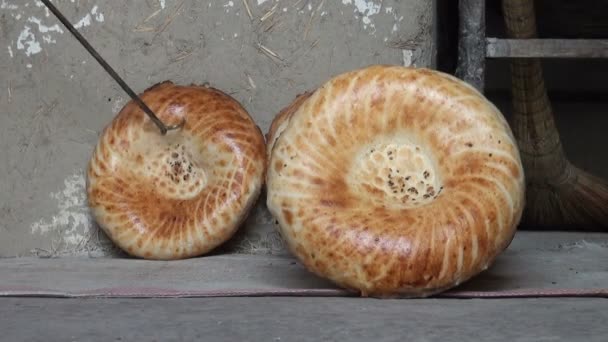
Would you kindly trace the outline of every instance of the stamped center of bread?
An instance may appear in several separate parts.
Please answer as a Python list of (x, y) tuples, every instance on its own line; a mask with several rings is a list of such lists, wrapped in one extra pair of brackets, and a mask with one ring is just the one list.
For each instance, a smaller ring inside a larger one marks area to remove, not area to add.
[(350, 184), (354, 184), (356, 188), (363, 196), (378, 205), (390, 207), (413, 208), (427, 204), (435, 199), (442, 190), (437, 173), (429, 157), (423, 152), (422, 148), (414, 144), (406, 143), (393, 144), (387, 143), (369, 146), (358, 154), (355, 165), (350, 174)]
[(206, 176), (203, 169), (197, 165), (185, 145), (179, 143), (175, 143), (158, 152), (151, 162), (148, 168), (154, 176), (154, 184), (158, 191), (170, 197), (178, 199), (186, 199), (194, 197), (206, 186)]

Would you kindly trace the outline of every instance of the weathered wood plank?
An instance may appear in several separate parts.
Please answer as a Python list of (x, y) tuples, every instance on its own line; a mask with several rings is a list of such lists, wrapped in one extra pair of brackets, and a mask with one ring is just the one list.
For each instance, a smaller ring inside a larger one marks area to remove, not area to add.
[(510, 39), (486, 38), (486, 56), (489, 58), (608, 58), (608, 39)]
[(324, 341), (377, 342), (410, 341), (474, 341), (497, 342), (511, 341), (526, 342), (548, 341), (555, 342), (605, 342), (608, 335), (608, 313), (605, 299), (567, 299), (561, 298), (472, 300), (468, 301), (431, 299), (421, 300), (380, 300), (356, 298), (265, 298), (111, 299), (64, 300), (32, 298), (0, 298), (0, 329), (3, 341), (85, 341), (89, 342), (124, 341), (253, 341), (284, 342), (289, 341), (312, 342)]
[[(31, 258), (0, 259), (0, 297), (20, 295), (70, 297), (125, 297), (195, 296), (272, 295), (340, 296), (345, 294), (329, 282), (310, 273), (295, 259), (287, 257), (244, 255), (218, 255), (177, 261), (152, 261), (133, 259), (101, 258), (96, 259), (78, 258), (39, 259)], [(606, 234), (592, 233), (553, 233), (520, 231), (516, 235), (513, 242), (489, 269), (457, 288), (451, 295), (469, 291), (480, 292), (475, 296), (483, 296), (495, 292), (528, 291), (532, 289), (542, 289), (546, 292), (573, 289), (585, 290), (606, 289), (608, 281)]]
[(456, 76), (472, 85), (480, 91), (483, 92), (485, 81), (485, 32), (486, 28), (485, 15), (485, 0), (459, 0), (459, 27), (458, 58), (456, 72)]

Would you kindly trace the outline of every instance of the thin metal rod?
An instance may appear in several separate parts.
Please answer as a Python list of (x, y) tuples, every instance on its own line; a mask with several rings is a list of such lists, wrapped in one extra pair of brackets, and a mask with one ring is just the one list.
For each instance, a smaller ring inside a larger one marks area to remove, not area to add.
[(184, 120), (179, 124), (171, 126), (166, 126), (142, 100), (122, 79), (88, 42), (65, 17), (49, 0), (41, 0), (45, 5), (74, 36), (84, 47), (101, 65), (106, 71), (121, 87), (139, 106), (159, 128), (162, 135), (166, 135), (167, 131), (177, 129), (184, 125)]

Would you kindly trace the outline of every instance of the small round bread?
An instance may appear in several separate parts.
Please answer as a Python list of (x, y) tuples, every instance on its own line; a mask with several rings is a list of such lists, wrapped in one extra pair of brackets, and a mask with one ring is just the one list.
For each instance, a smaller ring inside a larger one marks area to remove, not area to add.
[(87, 178), (88, 200), (93, 216), (112, 241), (129, 254), (140, 258), (169, 260), (200, 256), (210, 251), (230, 238), (247, 216), (260, 193), (263, 185), (266, 160), (263, 134), (243, 107), (231, 97), (215, 89), (201, 86), (180, 86), (166, 81), (148, 89), (141, 95), (142, 99), (166, 125), (178, 124), (185, 118), (185, 126), (163, 136), (158, 128), (133, 101), (129, 102), (103, 131), (89, 164)]
[(426, 297), (454, 287), (486, 269), (511, 242), (522, 214), (525, 182), (519, 152), (509, 126), (500, 111), (472, 87), (454, 77), (437, 71), (396, 66), (375, 65), (336, 76), (305, 98), (299, 97), (297, 106), (290, 106), (280, 115), (268, 134), (270, 157), (267, 170), (267, 205), (279, 224), (281, 233), (289, 248), (308, 269), (344, 288), (359, 292), (362, 296), (383, 297)]

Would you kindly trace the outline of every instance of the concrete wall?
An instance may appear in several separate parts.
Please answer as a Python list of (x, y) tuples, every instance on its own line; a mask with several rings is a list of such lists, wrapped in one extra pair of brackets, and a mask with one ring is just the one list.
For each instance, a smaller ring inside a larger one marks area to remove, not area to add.
[[(157, 82), (167, 80), (185, 84), (207, 82), (231, 94), (245, 106), (265, 132), (274, 114), (300, 92), (313, 88), (335, 74), (374, 63), (434, 65), (434, 1), (416, 0), (248, 0), (251, 18), (242, 0), (199, 1), (191, 0), (148, 0), (126, 1), (96, 0), (54, 0), (57, 5), (137, 92)], [(0, 133), (0, 256), (33, 255), (47, 256), (66, 255), (115, 255), (116, 251), (90, 218), (86, 205), (84, 169), (100, 132), (127, 101), (126, 95), (40, 2), (33, 0), (0, 0)], [(266, 253), (282, 249), (262, 200), (239, 234), (228, 246), (239, 251)], [(261, 44), (281, 57), (277, 59), (262, 52)]]

